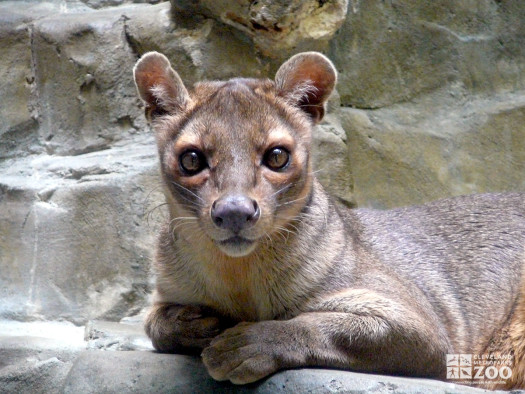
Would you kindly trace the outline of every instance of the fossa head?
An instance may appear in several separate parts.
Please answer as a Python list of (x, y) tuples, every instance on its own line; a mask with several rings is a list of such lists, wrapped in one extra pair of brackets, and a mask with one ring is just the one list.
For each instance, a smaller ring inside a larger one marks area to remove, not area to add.
[[(310, 52), (295, 55), (281, 66), (274, 79), (237, 79), (198, 83), (189, 91), (164, 55), (153, 51), (144, 55), (135, 66), (134, 75), (139, 94), (146, 106), (146, 116), (151, 120), (156, 133), (162, 173), (171, 214), (179, 236), (191, 238), (198, 232), (222, 252), (231, 257), (246, 256), (287, 229), (307, 202), (312, 186), (312, 177), (310, 151), (312, 126), (321, 120), (324, 114), (324, 105), (336, 82), (336, 72), (331, 62), (320, 53)], [(181, 221), (184, 225), (177, 226), (177, 218), (188, 218)]]

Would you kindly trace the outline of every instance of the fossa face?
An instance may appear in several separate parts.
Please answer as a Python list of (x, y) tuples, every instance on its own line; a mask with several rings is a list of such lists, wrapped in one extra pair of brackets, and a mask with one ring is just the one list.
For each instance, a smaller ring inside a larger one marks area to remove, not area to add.
[(206, 83), (196, 86), (191, 102), (183, 112), (175, 116), (166, 116), (157, 126), (165, 129), (165, 135), (169, 136), (161, 151), (161, 162), (163, 175), (176, 207), (177, 217), (193, 219), (179, 220), (180, 228), (179, 234), (202, 232), (224, 253), (230, 256), (244, 256), (253, 252), (260, 243), (270, 242), (274, 236), (285, 236), (308, 197), (311, 183), (309, 150), (310, 138), (308, 119), (303, 113), (291, 107), (276, 95), (273, 82), (237, 79), (220, 83)]
[(152, 119), (157, 138), (162, 174), (167, 188), (172, 230), (178, 237), (202, 241), (202, 246), (211, 244), (228, 257), (246, 256), (256, 251), (259, 245), (269, 246), (276, 237), (284, 237), (294, 229), (294, 222), (309, 198), (312, 182), (310, 158), (311, 128), (323, 116), (325, 102), (332, 90), (336, 79), (335, 69), (328, 59), (318, 53), (305, 53), (294, 56), (279, 69), (274, 81), (267, 79), (234, 79), (222, 82), (204, 82), (196, 84), (189, 92), (165, 56), (153, 52), (143, 56), (133, 71), (139, 92), (146, 105), (147, 116)]

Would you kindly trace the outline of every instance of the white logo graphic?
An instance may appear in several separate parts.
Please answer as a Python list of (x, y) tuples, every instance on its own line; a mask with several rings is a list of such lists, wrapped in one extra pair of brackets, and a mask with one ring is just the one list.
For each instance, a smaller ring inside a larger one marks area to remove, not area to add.
[(481, 355), (463, 354), (446, 354), (447, 379), (460, 381), (465, 380), (472, 380), (476, 383), (481, 383), (489, 381), (492, 383), (503, 384), (512, 376), (513, 355), (499, 354), (485, 354)]

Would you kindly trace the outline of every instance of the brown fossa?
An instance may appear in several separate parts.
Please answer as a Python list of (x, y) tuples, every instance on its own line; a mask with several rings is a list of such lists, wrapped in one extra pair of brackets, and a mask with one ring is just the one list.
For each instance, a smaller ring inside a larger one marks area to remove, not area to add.
[(461, 196), (414, 207), (389, 210), (349, 209), (334, 202), (317, 181), (312, 170), (310, 150), (313, 126), (324, 117), (324, 105), (338, 80), (335, 68), (325, 56), (315, 52), (298, 53), (282, 65), (273, 80), (236, 78), (226, 81), (200, 82), (189, 91), (164, 55), (150, 51), (139, 60), (134, 69), (135, 82), (156, 133), (162, 178), (170, 216), (159, 236), (155, 264), (157, 279), (153, 305), (144, 325), (158, 352), (202, 353), (202, 360), (213, 378), (240, 384), (250, 383), (282, 369), (309, 366), (331, 367), (360, 371), (447, 379), (446, 354), (510, 354), (513, 358), (512, 373), (499, 388), (525, 387), (525, 289), (523, 268), (525, 263), (525, 194), (516, 193)]

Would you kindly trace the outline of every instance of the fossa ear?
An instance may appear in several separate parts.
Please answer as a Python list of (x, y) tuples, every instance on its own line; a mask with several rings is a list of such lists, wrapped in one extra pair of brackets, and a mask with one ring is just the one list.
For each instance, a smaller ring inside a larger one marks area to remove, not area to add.
[(284, 98), (291, 104), (299, 107), (309, 115), (314, 123), (318, 123), (324, 116), (324, 104), (332, 92), (337, 80), (337, 73), (331, 61), (323, 55), (317, 52), (304, 52), (293, 56), (280, 67), (276, 74), (275, 79), (278, 94)]
[(135, 81), (139, 95), (146, 105), (146, 117), (150, 120), (158, 116), (170, 113), (177, 113), (186, 107), (189, 101), (189, 94), (178, 74), (173, 70), (167, 57), (160, 53), (156, 52), (148, 52), (142, 56), (135, 66), (133, 72)]

